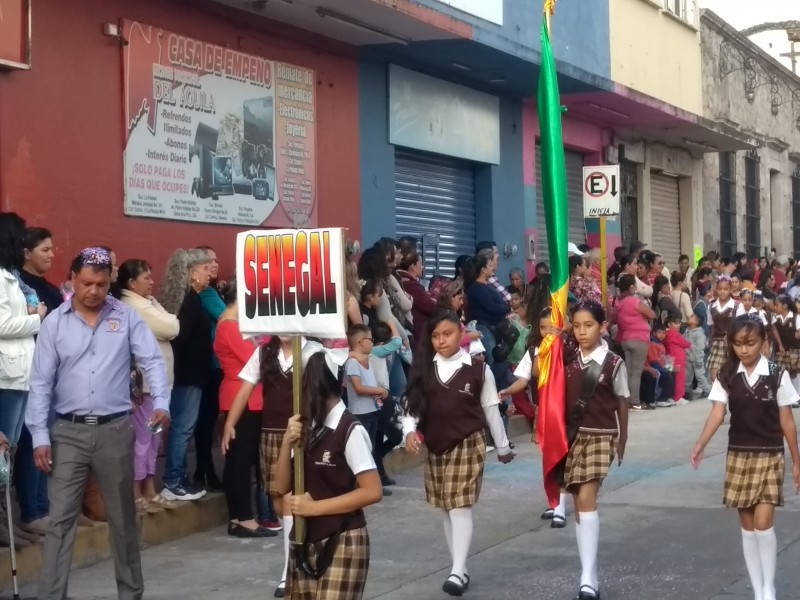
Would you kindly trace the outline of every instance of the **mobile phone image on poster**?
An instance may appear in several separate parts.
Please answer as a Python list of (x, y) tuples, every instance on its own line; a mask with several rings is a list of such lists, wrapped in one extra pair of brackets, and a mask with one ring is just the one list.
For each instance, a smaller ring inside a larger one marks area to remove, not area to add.
[(316, 223), (314, 72), (310, 69), (284, 64), (187, 37), (133, 21), (123, 21), (123, 35), (129, 43), (123, 48), (126, 137), (124, 156), (125, 174), (125, 211), (127, 215), (202, 222), (271, 227), (313, 227)]

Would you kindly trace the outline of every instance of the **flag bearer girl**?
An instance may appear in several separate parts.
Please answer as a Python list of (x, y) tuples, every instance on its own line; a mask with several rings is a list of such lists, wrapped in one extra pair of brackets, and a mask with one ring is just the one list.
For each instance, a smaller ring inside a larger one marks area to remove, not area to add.
[[(540, 314), (537, 329), (531, 331), (528, 341), (528, 349), (513, 374), (517, 378), (516, 382), (507, 388), (499, 392), (500, 398), (504, 399), (525, 390), (532, 380), (536, 386), (538, 379), (538, 349), (545, 336), (553, 331), (551, 316), (551, 308), (546, 308)], [(543, 512), (540, 518), (551, 521), (550, 528), (564, 528), (566, 524), (566, 493), (562, 492), (558, 506), (554, 509), (549, 508)], [(536, 423), (534, 422), (532, 437), (536, 440)]]
[(712, 402), (711, 412), (691, 455), (691, 463), (695, 469), (699, 467), (705, 447), (723, 422), (728, 407), (731, 413), (723, 501), (727, 507), (738, 509), (745, 562), (756, 600), (775, 600), (775, 576), (777, 556), (777, 543), (773, 523), (775, 507), (783, 505), (784, 455), (784, 438), (792, 456), (792, 472), (796, 493), (800, 491), (800, 457), (791, 405), (799, 399), (786, 371), (767, 360), (760, 352), (766, 336), (764, 324), (757, 315), (737, 317), (729, 329), (727, 357), (708, 397)]
[(728, 346), (726, 338), (729, 323), (734, 319), (738, 308), (738, 302), (731, 298), (732, 288), (731, 278), (726, 275), (720, 275), (716, 284), (716, 300), (711, 303), (708, 308), (708, 324), (711, 330), (712, 341), (708, 367), (711, 380), (715, 380), (727, 354)]
[[(221, 445), (222, 452), (226, 455), (232, 443), (236, 444), (237, 428), (253, 391), (259, 384), (263, 384), (264, 401), (261, 416), (261, 428), (259, 450), (259, 459), (263, 489), (270, 497), (283, 527), (284, 545), (284, 568), (274, 595), (278, 598), (284, 598), (290, 549), (290, 534), (293, 524), (293, 517), (286, 499), (277, 492), (276, 467), (286, 425), (292, 414), (293, 390), (293, 367), (292, 336), (273, 336), (267, 344), (257, 348), (238, 376), (242, 382), (226, 419)], [(301, 348), (304, 360), (322, 349), (321, 343), (303, 340)]]
[[(572, 320), (572, 334), (577, 344), (565, 344), (566, 382), (566, 415), (567, 431), (570, 447), (565, 466), (563, 488), (573, 496), (575, 510), (576, 534), (582, 570), (579, 592), (575, 600), (595, 600), (600, 598), (597, 571), (597, 555), (600, 522), (597, 507), (598, 491), (616, 455), (620, 465), (623, 459), (627, 438), (628, 408), (629, 391), (625, 364), (622, 358), (610, 351), (602, 336), (607, 328), (606, 313), (600, 304), (591, 301), (579, 303), (575, 308)], [(583, 398), (584, 390), (593, 388), (589, 398)], [(592, 379), (593, 385), (583, 383), (587, 377)]]
[(428, 320), (424, 340), (419, 344), (412, 367), (406, 394), (407, 414), (402, 420), (407, 452), (418, 454), (421, 444), (416, 428), (423, 434), (428, 453), (425, 469), (425, 487), (428, 504), (443, 511), (444, 533), (453, 563), (450, 574), (441, 588), (450, 595), (460, 596), (469, 588), (470, 580), (466, 565), (473, 530), (472, 507), (478, 500), (482, 481), (486, 452), (485, 428), (487, 424), (496, 443), (499, 462), (506, 464), (515, 458), (508, 442), (499, 409), (500, 400), (491, 370), (481, 360), (473, 358), (460, 347), (461, 327), (459, 318), (453, 311), (442, 311)]
[(302, 414), (291, 417), (282, 441), (276, 469), (276, 489), (279, 495), (289, 494), (293, 487), (292, 448), (300, 440), (305, 456), (304, 462), (306, 494), (289, 496), (288, 504), (294, 517), (306, 517), (306, 533), (304, 543), (291, 554), (286, 591), (291, 600), (361, 600), (368, 572), (370, 553), (370, 545), (363, 508), (381, 501), (382, 485), (373, 457), (368, 433), (356, 418), (346, 408), (340, 397), (341, 385), (338, 379), (338, 368), (322, 350), (310, 357), (303, 373)]

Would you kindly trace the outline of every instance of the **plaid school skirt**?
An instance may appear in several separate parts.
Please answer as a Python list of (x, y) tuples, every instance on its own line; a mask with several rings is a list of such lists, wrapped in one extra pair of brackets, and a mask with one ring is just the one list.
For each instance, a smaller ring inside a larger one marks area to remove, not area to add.
[(616, 454), (617, 443), (615, 434), (592, 434), (579, 431), (574, 442), (570, 448), (565, 469), (563, 490), (568, 493), (574, 493), (579, 485), (596, 480), (602, 481), (607, 475)]
[(778, 352), (776, 356), (776, 363), (787, 371), (791, 377), (795, 377), (800, 371), (800, 350), (796, 349), (788, 350), (784, 352)]
[(473, 506), (478, 500), (482, 483), (486, 453), (486, 437), (482, 429), (470, 435), (455, 447), (441, 455), (428, 452), (424, 475), (427, 502), (434, 507), (448, 511), (453, 509)]
[(260, 459), (260, 466), (262, 486), (264, 493), (270, 496), (280, 496), (275, 483), (276, 481), (276, 468), (283, 439), (284, 433), (271, 432), (262, 430), (261, 434), (259, 451)]
[(726, 339), (714, 339), (712, 342), (708, 363), (708, 367), (709, 371), (719, 371), (723, 365), (727, 357), (727, 351), (728, 347)]
[(723, 502), (726, 507), (733, 508), (749, 508), (761, 503), (766, 503), (783, 506), (783, 485), (785, 470), (785, 461), (783, 452), (777, 452), (771, 453), (761, 452), (728, 451), (726, 462)]
[[(296, 565), (294, 552), (290, 553), (286, 586), (286, 598), (293, 600), (361, 600), (363, 595), (368, 573), (370, 556), (370, 542), (367, 527), (341, 532), (331, 564), (319, 580), (315, 579), (299, 570)], [(308, 546), (309, 550), (308, 562), (312, 567), (316, 567), (316, 558), (324, 546), (324, 540)]]

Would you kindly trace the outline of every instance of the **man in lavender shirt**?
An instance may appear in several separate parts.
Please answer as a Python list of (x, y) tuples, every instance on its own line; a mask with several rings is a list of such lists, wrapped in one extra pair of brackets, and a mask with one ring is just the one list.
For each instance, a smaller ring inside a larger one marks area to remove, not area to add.
[[(130, 387), (131, 357), (143, 372), (156, 405), (150, 425), (166, 425), (169, 421), (169, 394), (165, 364), (155, 338), (149, 328), (134, 310), (108, 295), (112, 266), (110, 254), (101, 248), (87, 248), (74, 259), (71, 267), (72, 299), (53, 311), (40, 330), (34, 354), (25, 422), (32, 435), (36, 467), (49, 475), (50, 526), (44, 545), (38, 593), (39, 600), (62, 600), (67, 597), (68, 578), (85, 483), (90, 471), (95, 472), (107, 513), (119, 600), (141, 600), (144, 591), (133, 490), (133, 456), (134, 434), (129, 415), (132, 408)], [(55, 413), (55, 421), (48, 428), (48, 415)]]

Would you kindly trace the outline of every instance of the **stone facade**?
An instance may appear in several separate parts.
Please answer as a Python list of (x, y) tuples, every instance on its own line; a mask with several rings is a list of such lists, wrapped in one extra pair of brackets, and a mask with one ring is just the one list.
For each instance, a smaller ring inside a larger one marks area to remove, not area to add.
[[(737, 250), (746, 251), (752, 256), (756, 254), (755, 231), (759, 233), (759, 254), (764, 254), (764, 248), (775, 248), (778, 254), (792, 254), (800, 249), (800, 227), (796, 232), (794, 226), (800, 219), (793, 214), (793, 179), (800, 171), (800, 79), (711, 11), (703, 11), (700, 19), (702, 43), (704, 117), (726, 124), (751, 137), (754, 147), (750, 152), (750, 157), (756, 157), (759, 223), (751, 222), (751, 235), (748, 241), (747, 190), (747, 150), (734, 153), (732, 163), (735, 183), (729, 184), (733, 203), (728, 209), (735, 212), (735, 234), (731, 237), (737, 244)], [(703, 162), (704, 233), (703, 240), (705, 249), (720, 249), (723, 217), (720, 172), (720, 163), (727, 158), (717, 153), (706, 153)], [(800, 181), (796, 181), (795, 197), (800, 193)], [(728, 245), (723, 253), (728, 253), (732, 249)]]

